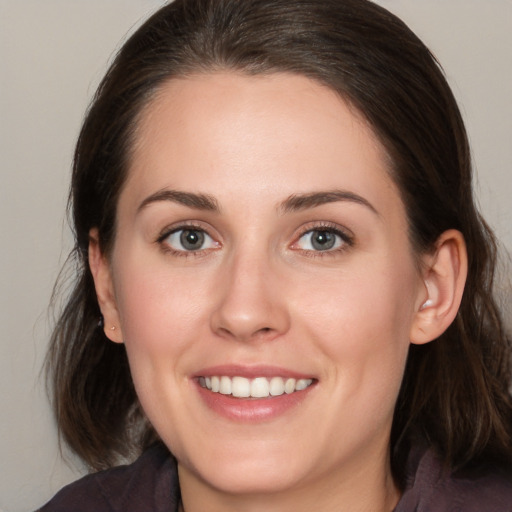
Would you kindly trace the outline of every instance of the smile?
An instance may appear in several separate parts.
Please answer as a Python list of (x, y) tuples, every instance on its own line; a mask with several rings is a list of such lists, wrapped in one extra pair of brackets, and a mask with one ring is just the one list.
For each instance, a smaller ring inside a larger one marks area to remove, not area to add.
[(258, 377), (251, 379), (239, 376), (230, 377), (228, 376), (212, 376), (210, 377), (200, 377), (199, 382), (200, 386), (213, 392), (225, 395), (230, 395), (237, 398), (263, 398), (276, 397), (285, 394), (290, 394), (304, 390), (313, 383), (313, 379), (305, 379), (285, 378), (277, 376), (269, 379), (265, 377)]

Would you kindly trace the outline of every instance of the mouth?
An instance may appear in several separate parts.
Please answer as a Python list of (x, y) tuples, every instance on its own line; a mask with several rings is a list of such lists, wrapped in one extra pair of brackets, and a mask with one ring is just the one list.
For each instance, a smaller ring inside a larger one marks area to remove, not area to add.
[(211, 376), (199, 377), (198, 382), (201, 387), (215, 393), (225, 395), (229, 395), (235, 398), (244, 398), (263, 399), (285, 395), (290, 395), (304, 390), (310, 387), (313, 383), (313, 379), (309, 379), (301, 378), (299, 379), (276, 376), (270, 378), (264, 377), (256, 377), (251, 379), (240, 376), (215, 375)]
[(318, 379), (309, 374), (298, 373), (285, 368), (265, 365), (223, 365), (200, 370), (193, 379), (203, 403), (218, 417), (223, 417), (231, 422), (251, 424), (258, 424), (276, 420), (284, 415), (303, 408), (297, 409), (298, 405), (304, 403), (311, 394), (318, 383)]

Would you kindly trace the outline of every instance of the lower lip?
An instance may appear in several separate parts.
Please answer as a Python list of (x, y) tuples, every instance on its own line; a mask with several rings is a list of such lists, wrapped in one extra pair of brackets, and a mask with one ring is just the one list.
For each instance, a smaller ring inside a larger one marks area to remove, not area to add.
[(289, 394), (284, 394), (279, 396), (266, 398), (251, 399), (245, 398), (237, 398), (232, 396), (210, 391), (197, 384), (197, 388), (201, 397), (208, 407), (216, 413), (230, 420), (247, 423), (268, 421), (277, 418), (296, 406), (302, 403), (315, 385), (314, 383), (306, 389)]

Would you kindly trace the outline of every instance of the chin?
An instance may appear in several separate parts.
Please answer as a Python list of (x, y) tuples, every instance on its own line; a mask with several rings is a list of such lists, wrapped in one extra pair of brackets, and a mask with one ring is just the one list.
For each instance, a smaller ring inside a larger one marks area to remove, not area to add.
[(209, 485), (225, 493), (237, 495), (264, 494), (280, 493), (296, 486), (305, 476), (296, 474), (288, 464), (283, 467), (272, 462), (266, 461), (265, 464), (245, 464), (243, 468), (236, 466), (229, 466), (229, 464), (224, 464), (220, 467), (216, 466), (214, 471), (208, 471), (206, 475), (201, 475), (202, 479), (207, 481)]
[(299, 450), (286, 450), (285, 455), (277, 456), (275, 450), (268, 451), (254, 447), (251, 451), (243, 450), (229, 449), (227, 453), (221, 453), (216, 449), (214, 454), (203, 456), (196, 465), (191, 461), (185, 461), (179, 464), (185, 471), (194, 473), (199, 478), (212, 487), (227, 494), (268, 494), (281, 492), (294, 487), (306, 477), (304, 470), (307, 465), (305, 460), (294, 459), (290, 454), (297, 454)]

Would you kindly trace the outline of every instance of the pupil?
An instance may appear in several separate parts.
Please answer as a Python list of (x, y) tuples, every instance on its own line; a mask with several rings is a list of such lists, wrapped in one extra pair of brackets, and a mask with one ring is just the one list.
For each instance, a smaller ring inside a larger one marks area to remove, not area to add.
[(326, 250), (330, 249), (334, 246), (335, 242), (335, 237), (332, 232), (326, 231), (315, 231), (312, 236), (312, 245), (315, 249), (320, 250)]
[(188, 230), (184, 230), (180, 237), (180, 241), (183, 247), (188, 250), (195, 250), (199, 249), (202, 245), (204, 241), (204, 235), (201, 231)]

